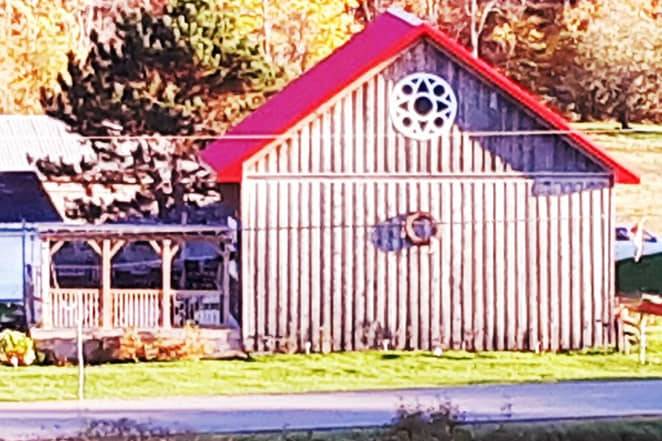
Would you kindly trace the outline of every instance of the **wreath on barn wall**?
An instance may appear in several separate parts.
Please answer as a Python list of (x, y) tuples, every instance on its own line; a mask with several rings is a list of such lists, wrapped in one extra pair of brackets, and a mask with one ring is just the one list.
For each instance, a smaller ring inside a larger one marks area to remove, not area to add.
[[(430, 244), (433, 238), (439, 240), (441, 239), (441, 230), (439, 222), (433, 217), (431, 213), (422, 211), (418, 211), (409, 214), (405, 217), (405, 221), (403, 225), (402, 236), (410, 241), (414, 246), (425, 246)], [(420, 234), (420, 232), (416, 231), (416, 226), (423, 226), (424, 231), (428, 230), (425, 226), (427, 224), (429, 227), (429, 233), (430, 234)]]

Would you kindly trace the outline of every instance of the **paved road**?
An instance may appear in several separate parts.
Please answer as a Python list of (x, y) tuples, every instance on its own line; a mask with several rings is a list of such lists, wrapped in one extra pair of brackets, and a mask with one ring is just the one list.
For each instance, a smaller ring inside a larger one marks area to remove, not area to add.
[(448, 388), (346, 393), (250, 396), (228, 397), (155, 399), (123, 401), (119, 400), (89, 400), (82, 404), (75, 402), (44, 402), (24, 404), (0, 403), (0, 439), (19, 440), (78, 434), (91, 420), (117, 420), (125, 418), (141, 423), (174, 431), (220, 432), (320, 428), (332, 428), (381, 425), (389, 422), (400, 406), (422, 406), (426, 408), (449, 401), (464, 411), (466, 420), (476, 421), (558, 419), (638, 415), (662, 415), (662, 381), (633, 381), (629, 382), (591, 382), (497, 386), (476, 386)]

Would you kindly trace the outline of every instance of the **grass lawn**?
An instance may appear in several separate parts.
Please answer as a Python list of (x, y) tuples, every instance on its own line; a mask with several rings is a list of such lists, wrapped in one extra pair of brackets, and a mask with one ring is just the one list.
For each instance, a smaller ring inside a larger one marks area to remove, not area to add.
[[(647, 379), (662, 378), (662, 326), (650, 328), (649, 365), (638, 365), (636, 354), (628, 355), (604, 352), (558, 354), (449, 352), (438, 358), (427, 352), (368, 352), (321, 355), (281, 355), (259, 356), (251, 361), (216, 361), (120, 364), (87, 367), (86, 395), (90, 398), (116, 398), (293, 392), (402, 388), (490, 383), (549, 382), (568, 380)], [(58, 367), (34, 366), (15, 369), (6, 367), (0, 368), (0, 400), (23, 401), (76, 399), (77, 386), (77, 367)]]

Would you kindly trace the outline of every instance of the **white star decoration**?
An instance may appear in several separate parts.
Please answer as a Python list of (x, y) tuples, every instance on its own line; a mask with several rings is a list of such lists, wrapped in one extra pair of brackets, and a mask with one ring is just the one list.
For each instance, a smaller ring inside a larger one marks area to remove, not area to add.
[(428, 140), (449, 131), (453, 124), (457, 114), (457, 98), (448, 82), (436, 75), (428, 73), (414, 73), (400, 80), (395, 86), (391, 94), (390, 111), (391, 119), (396, 129), (405, 136), (419, 140)]

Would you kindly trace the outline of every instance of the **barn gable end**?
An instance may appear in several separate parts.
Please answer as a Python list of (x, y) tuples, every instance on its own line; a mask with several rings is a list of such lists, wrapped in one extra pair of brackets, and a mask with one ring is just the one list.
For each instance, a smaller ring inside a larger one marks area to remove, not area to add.
[[(249, 116), (245, 121), (205, 150), (204, 157), (218, 172), (221, 180), (241, 182), (242, 262), (242, 336), (246, 349), (334, 351), (384, 347), (404, 349), (458, 348), (481, 350), (562, 350), (604, 346), (614, 341), (613, 184), (638, 182), (638, 177), (567, 126), (565, 122), (496, 72), (429, 26), (387, 12), (329, 57)], [(420, 73), (436, 75), (428, 87), (447, 83), (457, 100), (449, 99), (449, 114), (458, 113), (450, 129), (427, 138), (403, 135), (390, 116), (393, 89), (408, 95), (401, 80)]]
[[(611, 170), (598, 160), (591, 157), (539, 117), (533, 114), (498, 88), (482, 79), (474, 72), (446, 54), (428, 39), (422, 39), (379, 70), (368, 74), (323, 105), (291, 130), (285, 140), (266, 148), (244, 163), (244, 176), (275, 173), (300, 175), (326, 173), (350, 175), (373, 173), (411, 173), (440, 174), (451, 173), (553, 175), (584, 173), (611, 174)], [(457, 95), (458, 111), (455, 125), (449, 135), (427, 141), (420, 141), (406, 137), (395, 129), (389, 115), (394, 84), (404, 77), (415, 72), (433, 73), (447, 80)], [(289, 157), (274, 160), (272, 155)], [(514, 137), (513, 132), (527, 133)]]

